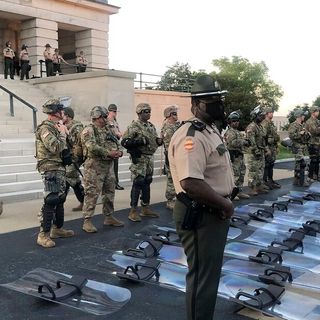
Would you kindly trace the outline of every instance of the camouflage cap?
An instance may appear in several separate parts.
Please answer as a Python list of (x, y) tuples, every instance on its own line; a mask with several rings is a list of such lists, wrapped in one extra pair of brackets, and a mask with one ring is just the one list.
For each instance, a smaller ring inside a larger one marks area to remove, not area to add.
[(44, 113), (49, 114), (53, 114), (61, 110), (63, 110), (64, 106), (61, 102), (59, 98), (53, 98), (55, 99), (51, 99), (46, 102), (45, 103), (42, 107), (43, 114)]
[(267, 113), (273, 113), (274, 111), (272, 107), (268, 106), (264, 107), (264, 112)]
[(191, 89), (191, 96), (194, 97), (208, 96), (217, 95), (222, 95), (227, 93), (227, 91), (221, 91), (220, 84), (216, 81), (209, 75), (204, 74), (197, 77)]
[(311, 106), (310, 109), (311, 114), (312, 113), (318, 111), (320, 111), (320, 108), (319, 107), (315, 105), (316, 106)]
[(173, 105), (171, 106), (170, 106), (164, 109), (164, 113), (163, 113), (165, 118), (171, 117), (170, 116), (172, 112), (177, 112), (177, 107)]
[(108, 113), (107, 108), (103, 106), (95, 106), (91, 109), (90, 114), (91, 119), (97, 119), (101, 117), (107, 117)]
[(71, 107), (67, 107), (62, 110), (64, 110), (64, 114), (71, 118), (72, 119), (74, 119), (74, 111)]
[(117, 105), (115, 104), (110, 104), (108, 107), (108, 111), (111, 111), (116, 112), (117, 110)]
[(301, 117), (301, 116), (305, 115), (305, 114), (304, 110), (300, 109), (295, 109), (297, 110), (294, 110), (293, 114), (295, 118)]
[(144, 110), (150, 110), (151, 112), (151, 108), (149, 104), (147, 103), (139, 103), (136, 108), (136, 113), (139, 114)]

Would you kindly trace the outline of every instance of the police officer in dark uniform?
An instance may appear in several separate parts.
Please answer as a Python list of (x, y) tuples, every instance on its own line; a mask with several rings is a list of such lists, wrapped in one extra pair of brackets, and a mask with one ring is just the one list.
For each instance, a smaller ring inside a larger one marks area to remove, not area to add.
[(229, 225), (229, 219), (233, 213), (233, 205), (229, 197), (234, 187), (234, 181), (229, 153), (215, 122), (224, 123), (224, 107), (223, 103), (225, 91), (221, 91), (217, 82), (209, 75), (201, 75), (196, 80), (191, 90), (192, 104), (191, 110), (195, 117), (189, 120), (174, 133), (169, 146), (169, 162), (177, 197), (173, 213), (176, 226), (188, 263), (188, 272), (186, 278), (186, 294), (187, 320), (208, 320), (213, 318), (225, 244)]

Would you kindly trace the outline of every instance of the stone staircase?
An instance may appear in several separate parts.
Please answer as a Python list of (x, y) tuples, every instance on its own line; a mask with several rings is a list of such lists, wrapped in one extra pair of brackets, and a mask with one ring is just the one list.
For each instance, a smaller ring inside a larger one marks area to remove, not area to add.
[[(14, 99), (14, 105), (15, 117), (10, 116), (9, 98), (8, 94), (0, 90), (0, 190), (0, 199), (6, 203), (16, 202), (42, 198), (43, 187), (40, 174), (36, 170), (35, 148), (31, 109), (26, 107), (20, 102)], [(28, 82), (17, 80), (6, 80), (0, 79), (0, 84), (27, 101), (38, 109), (37, 116), (39, 124), (45, 117), (41, 111), (41, 107), (44, 102), (50, 98), (42, 91)], [(131, 183), (129, 167), (130, 163), (129, 155), (125, 154), (120, 160), (119, 165), (119, 177), (121, 185), (128, 185)], [(160, 178), (163, 164), (163, 159), (160, 148), (158, 152), (155, 156), (155, 173), (154, 178)]]

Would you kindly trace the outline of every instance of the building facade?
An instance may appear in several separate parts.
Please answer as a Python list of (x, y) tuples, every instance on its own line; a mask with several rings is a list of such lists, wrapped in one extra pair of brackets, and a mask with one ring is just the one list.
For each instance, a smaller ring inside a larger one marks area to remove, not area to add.
[[(19, 54), (22, 44), (26, 44), (28, 47), (31, 67), (33, 75), (40, 76), (40, 67), (39, 60), (43, 60), (43, 52), (47, 43), (51, 44), (52, 50), (59, 48), (60, 53), (71, 66), (64, 69), (64, 73), (71, 73), (75, 72), (75, 57), (83, 50), (88, 60), (88, 68), (92, 70), (98, 70), (94, 68), (107, 69), (109, 64), (108, 59), (108, 43), (109, 21), (110, 15), (118, 13), (119, 7), (108, 4), (108, 0), (0, 0), (0, 49), (2, 54), (5, 43), (10, 40), (12, 43), (12, 48)], [(3, 73), (3, 56), (1, 53), (0, 62), (0, 73)]]

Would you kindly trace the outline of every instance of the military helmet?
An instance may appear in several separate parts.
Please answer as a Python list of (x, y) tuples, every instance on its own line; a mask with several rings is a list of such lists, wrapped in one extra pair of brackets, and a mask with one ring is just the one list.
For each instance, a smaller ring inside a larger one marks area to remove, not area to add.
[(305, 114), (304, 110), (300, 109), (295, 109), (293, 113), (295, 118), (297, 118), (305, 115)]
[(315, 105), (310, 107), (310, 112), (312, 113), (320, 110), (320, 108), (317, 106)]
[(53, 98), (55, 99), (51, 99), (46, 102), (45, 103), (42, 107), (43, 114), (44, 113), (49, 114), (53, 114), (64, 109), (64, 105), (61, 102), (59, 98)]
[(22, 50), (24, 50), (28, 48), (29, 47), (25, 44), (22, 44), (21, 49)]
[(63, 109), (65, 114), (66, 115), (72, 119), (74, 119), (74, 111), (71, 107), (67, 107)]
[(177, 112), (177, 107), (173, 105), (165, 108), (163, 113), (165, 118), (171, 117), (170, 116), (172, 112)]
[(103, 106), (95, 106), (91, 109), (90, 114), (91, 119), (97, 119), (101, 117), (106, 118), (108, 114), (107, 108)]
[(240, 114), (238, 112), (234, 111), (230, 113), (227, 119), (229, 121), (239, 121), (240, 119)]
[(257, 117), (262, 116), (266, 114), (265, 110), (259, 105), (257, 106), (251, 111), (250, 116), (252, 120), (256, 119)]
[(150, 110), (151, 112), (151, 108), (149, 104), (147, 103), (139, 103), (136, 108), (136, 113), (139, 114), (144, 110)]
[(210, 96), (221, 95), (219, 96), (223, 95), (228, 92), (224, 90), (222, 92), (219, 83), (213, 79), (210, 75), (205, 74), (197, 77), (191, 89), (191, 96), (194, 97)]

